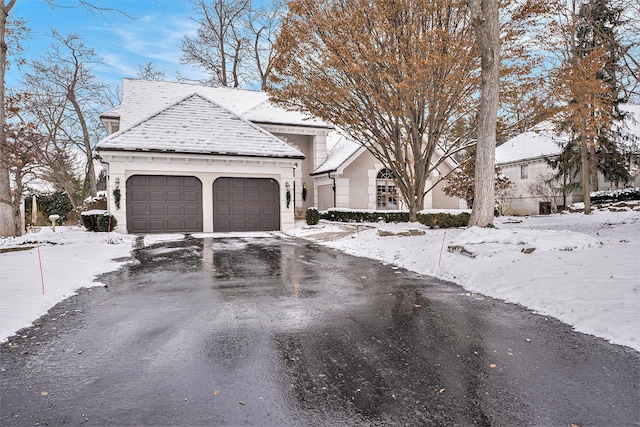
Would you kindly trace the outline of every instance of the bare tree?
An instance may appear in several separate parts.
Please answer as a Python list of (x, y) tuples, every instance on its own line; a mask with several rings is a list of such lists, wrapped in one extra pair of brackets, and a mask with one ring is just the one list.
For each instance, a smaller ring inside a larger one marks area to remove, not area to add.
[[(442, 190), (449, 196), (457, 197), (466, 201), (468, 208), (473, 208), (475, 194), (474, 187), (475, 165), (475, 150), (473, 147), (469, 152), (469, 156), (461, 162), (458, 168), (451, 171), (444, 179), (446, 183)], [(502, 173), (500, 166), (495, 166), (494, 170), (495, 174), (495, 202), (499, 204), (514, 191), (515, 185), (507, 176)]]
[(561, 189), (557, 182), (556, 178), (553, 173), (547, 173), (543, 174), (541, 173), (536, 176), (528, 186), (528, 191), (533, 197), (538, 198), (549, 205), (552, 213), (558, 213), (558, 200), (561, 195)]
[(85, 46), (78, 35), (74, 34), (63, 36), (53, 30), (54, 41), (43, 56), (30, 62), (31, 71), (23, 75), (24, 88), (34, 95), (29, 111), (38, 120), (34, 120), (49, 137), (50, 141), (63, 151), (68, 151), (72, 147), (82, 153), (84, 160), (84, 184), (81, 192), (83, 199), (87, 195), (96, 196), (96, 176), (93, 158), (93, 148), (104, 134), (97, 114), (103, 107), (101, 101), (108, 89), (101, 82), (97, 81), (92, 72), (92, 66), (100, 62), (92, 49)]
[(34, 124), (23, 120), (20, 115), (23, 102), (28, 98), (28, 94), (20, 94), (6, 97), (6, 108), (8, 123), (5, 127), (6, 145), (6, 156), (0, 158), (0, 162), (7, 168), (13, 181), (12, 200), (14, 226), (13, 235), (22, 235), (21, 218), (22, 197), (28, 184), (39, 176), (41, 154), (45, 149), (45, 137), (37, 132)]
[(251, 39), (251, 52), (255, 65), (255, 69), (262, 91), (267, 89), (275, 55), (274, 47), (275, 39), (280, 27), (280, 21), (284, 12), (284, 6), (281, 0), (276, 0), (269, 3), (263, 3), (257, 8), (250, 8), (245, 14), (243, 21)]
[(148, 62), (147, 64), (141, 65), (138, 66), (138, 70), (137, 77), (144, 80), (162, 81), (166, 78), (166, 74), (164, 71), (156, 69), (156, 65), (152, 62)]
[(240, 22), (242, 17), (250, 7), (250, 0), (192, 0), (195, 15), (193, 19), (199, 26), (197, 33), (194, 37), (187, 36), (183, 39), (181, 47), (183, 54), (181, 59), (182, 63), (197, 65), (205, 69), (209, 73), (210, 77), (206, 83), (215, 86), (240, 86), (244, 78), (242, 71), (242, 64), (246, 57), (249, 40), (241, 31)]
[[(7, 140), (5, 132), (6, 118), (6, 113), (4, 109), (5, 101), (5, 77), (7, 65), (7, 54), (8, 50), (7, 39), (7, 24), (9, 15), (18, 0), (1, 0), (0, 5), (0, 108), (0, 158), (7, 156)], [(13, 234), (15, 229), (14, 218), (11, 214), (12, 207), (11, 200), (11, 181), (8, 169), (0, 163), (0, 237), (5, 237)], [(77, 0), (77, 6), (85, 8), (104, 17), (106, 14), (115, 13), (125, 14), (117, 9), (106, 7), (97, 6), (92, 2), (84, 0)], [(51, 7), (55, 7), (57, 3), (56, 0), (45, 0)]]
[(239, 87), (258, 83), (263, 90), (267, 87), (273, 60), (273, 46), (284, 8), (282, 0), (276, 0), (272, 2), (253, 2), (249, 0), (191, 0), (194, 8), (193, 20), (199, 25), (196, 35), (184, 37), (181, 46), (183, 53), (181, 62), (201, 67), (208, 73), (209, 77), (198, 82), (206, 85)]

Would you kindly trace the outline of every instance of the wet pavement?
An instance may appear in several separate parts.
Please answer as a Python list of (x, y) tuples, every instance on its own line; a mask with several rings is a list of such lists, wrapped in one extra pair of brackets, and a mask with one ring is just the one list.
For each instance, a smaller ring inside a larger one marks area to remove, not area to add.
[(136, 250), (137, 263), (101, 278), (106, 287), (88, 289), (57, 305), (45, 316), (0, 347), (0, 425), (241, 425), (266, 426), (473, 425), (615, 426), (640, 424), (640, 353), (575, 331), (554, 319), (540, 316), (520, 307), (467, 293), (456, 285), (301, 241), (267, 238), (215, 240), (190, 238), (177, 242), (167, 242)]

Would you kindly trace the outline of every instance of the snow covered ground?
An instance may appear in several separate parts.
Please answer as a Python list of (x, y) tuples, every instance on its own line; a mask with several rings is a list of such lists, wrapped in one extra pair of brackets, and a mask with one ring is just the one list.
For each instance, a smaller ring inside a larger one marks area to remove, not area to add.
[[(0, 342), (22, 328), (28, 326), (60, 301), (71, 296), (80, 288), (102, 285), (94, 281), (98, 275), (115, 270), (125, 262), (129, 261), (130, 252), (135, 236), (88, 232), (82, 227), (57, 227), (54, 233), (50, 227), (42, 227), (38, 233), (30, 233), (20, 237), (0, 239)], [(4, 252), (10, 249), (26, 249), (26, 250)]]
[[(432, 230), (418, 224), (369, 224), (356, 226), (323, 222), (316, 226), (301, 225), (285, 234), (308, 238), (355, 255), (369, 257), (415, 271), (453, 281), (463, 286), (471, 293), (478, 293), (523, 305), (541, 314), (556, 317), (579, 331), (604, 338), (614, 343), (640, 349), (640, 205), (633, 210), (626, 208), (616, 212), (601, 210), (587, 216), (578, 213), (535, 217), (498, 217), (495, 222), (496, 229), (462, 229)], [(125, 235), (87, 232), (80, 228), (58, 227), (54, 234), (49, 228), (17, 238), (0, 239), (0, 250), (25, 246), (25, 242), (39, 242), (45, 290), (43, 295), (37, 247), (23, 251), (0, 253), (0, 341), (29, 325), (57, 302), (73, 294), (78, 288), (99, 285), (94, 279), (98, 274), (119, 268), (129, 254), (134, 237)], [(146, 236), (145, 246), (159, 241), (181, 239), (183, 235)], [(404, 235), (408, 229), (423, 230), (424, 234)]]

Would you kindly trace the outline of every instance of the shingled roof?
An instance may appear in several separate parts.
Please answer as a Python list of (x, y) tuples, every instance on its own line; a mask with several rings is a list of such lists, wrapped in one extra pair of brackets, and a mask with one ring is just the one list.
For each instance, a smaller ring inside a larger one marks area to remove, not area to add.
[(276, 137), (231, 111), (197, 93), (193, 93), (156, 113), (133, 125), (107, 137), (98, 144), (99, 150), (145, 151), (248, 156), (257, 157), (305, 158), (303, 154)]

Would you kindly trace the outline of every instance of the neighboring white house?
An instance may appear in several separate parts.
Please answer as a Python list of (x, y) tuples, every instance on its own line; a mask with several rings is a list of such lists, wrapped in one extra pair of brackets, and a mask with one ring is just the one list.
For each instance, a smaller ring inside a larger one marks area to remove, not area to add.
[[(269, 102), (267, 93), (229, 88), (214, 88), (180, 83), (124, 79), (121, 106), (100, 115), (109, 135), (97, 145), (97, 150), (108, 171), (108, 208), (117, 219), (119, 231), (133, 233), (243, 231), (290, 229), (294, 226), (295, 216), (301, 216), (306, 208), (314, 206), (322, 210), (332, 207), (359, 209), (397, 209), (403, 207), (391, 178), (382, 165), (365, 149), (348, 139), (339, 137), (331, 125), (296, 112), (285, 110)], [(464, 208), (462, 200), (445, 196), (439, 184), (427, 197), (424, 208)], [(440, 172), (443, 176), (455, 165), (444, 161)]]
[[(557, 191), (546, 194), (553, 197), (540, 197), (537, 191), (532, 191), (532, 186), (539, 184), (541, 180), (553, 175), (555, 171), (546, 163), (545, 158), (554, 158), (562, 152), (561, 146), (568, 141), (568, 135), (555, 132), (552, 123), (546, 121), (537, 125), (531, 130), (516, 136), (496, 148), (496, 164), (501, 167), (501, 171), (515, 184), (515, 188), (511, 196), (501, 201), (501, 210), (504, 214), (515, 215), (533, 215), (550, 213), (551, 205), (564, 206), (574, 203), (583, 201), (582, 188), (577, 188), (564, 195)], [(624, 131), (631, 136), (630, 144), (635, 143), (640, 136), (640, 105), (628, 104), (621, 107), (630, 113), (622, 126)], [(640, 186), (638, 155), (626, 166), (634, 178), (634, 182), (629, 186)], [(604, 174), (598, 173), (598, 190), (618, 189)], [(582, 175), (578, 173), (574, 181), (579, 183)]]

